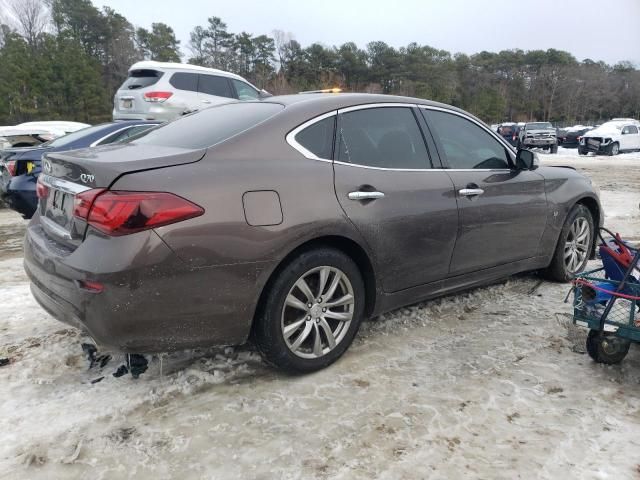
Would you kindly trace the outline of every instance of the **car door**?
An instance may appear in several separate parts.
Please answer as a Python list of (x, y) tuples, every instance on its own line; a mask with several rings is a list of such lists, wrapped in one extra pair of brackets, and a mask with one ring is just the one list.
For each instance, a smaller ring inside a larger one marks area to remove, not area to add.
[(631, 150), (640, 148), (640, 135), (638, 129), (635, 125), (627, 125), (622, 128), (620, 139), (620, 150)]
[(460, 216), (459, 230), (450, 268), (452, 276), (500, 265), (536, 256), (547, 221), (547, 207), (544, 178), (534, 171), (513, 169), (513, 152), (488, 129), (473, 119), (461, 113), (432, 108), (421, 108), (436, 143), (439, 154), (454, 185)]
[(202, 109), (210, 105), (224, 102), (231, 98), (236, 98), (230, 82), (228, 78), (222, 76), (206, 74), (199, 74), (198, 89), (198, 94)]
[(167, 101), (172, 106), (186, 112), (197, 110), (201, 108), (198, 93), (198, 74), (187, 72), (177, 72), (172, 74), (169, 80), (170, 85), (176, 89), (173, 95)]
[(446, 172), (433, 168), (423, 134), (418, 122), (419, 112), (410, 106), (391, 104), (383, 106), (378, 104), (347, 108), (338, 112), (336, 153), (334, 165), (335, 191), (342, 209), (364, 238), (374, 255), (384, 290), (392, 292), (446, 278), (458, 228), (458, 215), (453, 185)]

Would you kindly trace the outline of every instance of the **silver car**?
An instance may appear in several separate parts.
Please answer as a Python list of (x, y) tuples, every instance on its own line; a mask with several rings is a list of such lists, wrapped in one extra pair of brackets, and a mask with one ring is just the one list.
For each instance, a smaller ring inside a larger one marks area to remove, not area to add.
[(202, 109), (212, 105), (228, 102), (230, 98), (245, 101), (250, 101), (271, 96), (267, 91), (260, 90), (239, 75), (215, 69), (186, 64), (143, 61), (135, 64), (130, 68), (128, 77), (114, 96), (113, 120), (136, 119), (170, 121), (184, 114)]

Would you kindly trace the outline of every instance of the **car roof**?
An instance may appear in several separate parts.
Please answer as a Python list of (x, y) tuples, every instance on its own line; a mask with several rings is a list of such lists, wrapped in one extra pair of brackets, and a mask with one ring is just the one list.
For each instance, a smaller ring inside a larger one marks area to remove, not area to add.
[(233, 73), (218, 69), (189, 64), (169, 62), (147, 61), (141, 61), (134, 64), (129, 68), (129, 72), (136, 70), (143, 70), (147, 69), (152, 70), (172, 70), (187, 71), (205, 73), (214, 74), (233, 78), (247, 82), (243, 77)]
[(280, 103), (286, 107), (297, 107), (326, 112), (358, 105), (392, 103), (403, 103), (430, 106), (451, 110), (470, 115), (469, 113), (458, 108), (438, 102), (422, 99), (410, 97), (379, 94), (357, 93), (312, 93), (308, 94), (299, 94), (272, 96), (260, 101), (263, 102)]

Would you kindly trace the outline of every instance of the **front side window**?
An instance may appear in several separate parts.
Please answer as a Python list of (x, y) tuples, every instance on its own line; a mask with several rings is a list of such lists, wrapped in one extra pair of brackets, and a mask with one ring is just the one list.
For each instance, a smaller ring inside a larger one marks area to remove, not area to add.
[(317, 157), (321, 159), (332, 159), (333, 153), (333, 146), (335, 123), (335, 115), (329, 117), (316, 122), (305, 128), (295, 135), (296, 142)]
[(628, 134), (638, 134), (638, 128), (634, 126), (628, 126), (623, 129), (623, 133)]
[(427, 118), (430, 129), (439, 142), (440, 155), (445, 157), (451, 169), (509, 169), (509, 158), (505, 147), (496, 139), (476, 124), (460, 116), (454, 114), (436, 110), (423, 110)]
[(173, 74), (169, 81), (171, 85), (177, 89), (189, 91), (197, 92), (198, 88), (198, 75), (193, 73), (178, 72)]
[(244, 82), (235, 79), (231, 79), (237, 94), (239, 100), (246, 101), (255, 100), (259, 98), (259, 92), (249, 85)]
[(199, 77), (198, 91), (205, 94), (230, 98), (234, 98), (228, 79), (220, 76), (200, 74)]
[(380, 107), (364, 109), (341, 113), (339, 117), (339, 137), (338, 160), (349, 163), (382, 168), (403, 169), (423, 169), (430, 168), (427, 149), (416, 119), (411, 109), (406, 107)]

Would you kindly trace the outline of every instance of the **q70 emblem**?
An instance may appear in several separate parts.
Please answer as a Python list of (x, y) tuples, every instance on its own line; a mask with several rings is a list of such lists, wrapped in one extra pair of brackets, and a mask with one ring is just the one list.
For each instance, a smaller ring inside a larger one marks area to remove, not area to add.
[(91, 183), (94, 181), (95, 177), (94, 175), (82, 173), (80, 176), (82, 182), (87, 183)]

